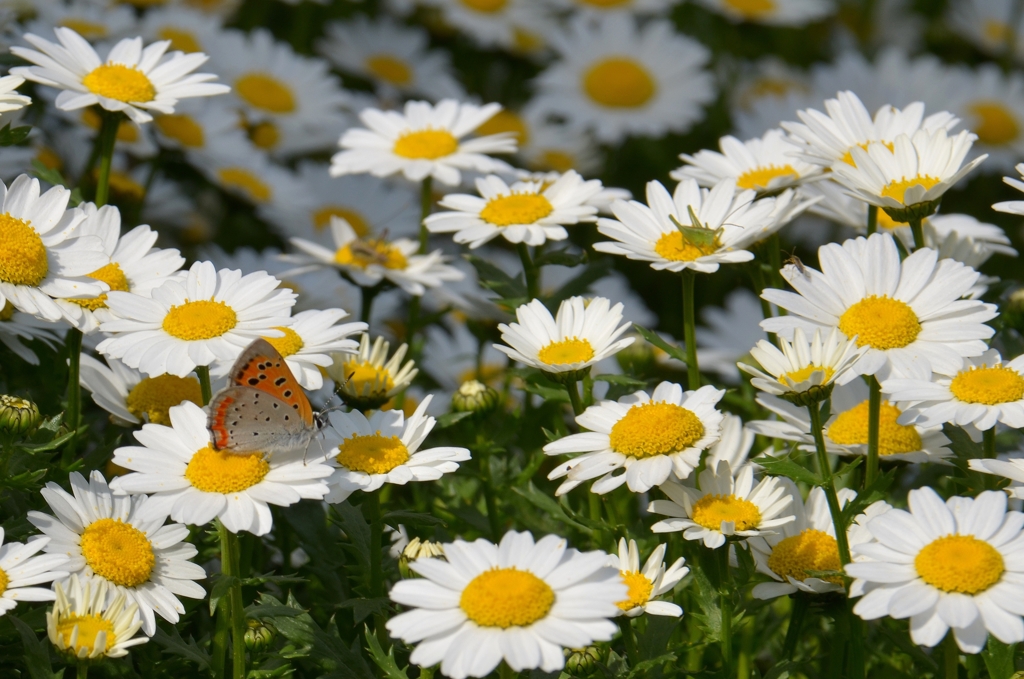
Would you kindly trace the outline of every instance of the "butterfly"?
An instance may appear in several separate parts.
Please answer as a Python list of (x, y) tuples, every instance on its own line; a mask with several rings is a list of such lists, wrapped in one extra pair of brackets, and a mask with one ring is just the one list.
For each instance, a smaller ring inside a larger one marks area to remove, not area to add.
[(209, 405), (208, 427), (213, 435), (215, 449), (240, 454), (259, 452), (268, 453), (305, 448), (327, 424), (325, 413), (314, 413), (307, 397), (279, 352), (265, 339), (257, 339), (250, 344), (237, 359), (229, 374), (230, 384), (215, 395)]

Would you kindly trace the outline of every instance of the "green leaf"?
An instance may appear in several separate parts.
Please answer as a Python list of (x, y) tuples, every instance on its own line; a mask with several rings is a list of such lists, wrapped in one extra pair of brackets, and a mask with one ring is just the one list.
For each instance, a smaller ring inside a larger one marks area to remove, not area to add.
[(592, 377), (596, 381), (601, 381), (609, 384), (627, 387), (635, 389), (644, 389), (647, 385), (646, 381), (635, 378), (627, 375), (619, 374), (603, 374)]
[(390, 600), (386, 597), (379, 597), (377, 598), (354, 598), (343, 601), (339, 606), (341, 608), (352, 608), (354, 621), (357, 625), (371, 615), (384, 612), (390, 605)]
[(568, 247), (563, 249), (544, 252), (534, 259), (534, 265), (538, 267), (549, 265), (555, 265), (569, 267), (574, 267), (588, 262), (588, 254), (586, 250), (572, 252)]
[(370, 560), (370, 529), (361, 511), (346, 501), (332, 506), (332, 510), (338, 520), (339, 525), (348, 537), (354, 552), (364, 570), (369, 568)]
[(782, 660), (774, 665), (764, 676), (763, 679), (787, 679), (794, 675), (795, 671), (799, 669), (803, 663), (799, 663), (789, 660)]
[(1015, 671), (1014, 659), (1016, 644), (1005, 644), (989, 634), (988, 641), (981, 655), (991, 677), (1010, 677)]
[(210, 616), (214, 616), (221, 600), (228, 595), (230, 590), (233, 585), (240, 582), (236, 576), (228, 575), (220, 575), (215, 579), (209, 595)]
[(753, 462), (760, 464), (769, 476), (781, 476), (789, 478), (795, 481), (804, 483), (814, 486), (820, 486), (823, 482), (819, 476), (797, 462), (795, 457), (775, 457), (763, 455), (754, 459)]
[(8, 617), (19, 633), (24, 651), (24, 659), (31, 679), (61, 679), (64, 674), (63, 670), (57, 673), (53, 672), (50, 660), (48, 644), (44, 644), (28, 624), (12, 615), (8, 615)]
[(947, 423), (943, 425), (943, 432), (951, 442), (950, 448), (959, 459), (966, 460), (980, 458), (984, 457), (983, 444), (972, 440), (965, 430), (960, 427)]
[(721, 637), (721, 611), (719, 603), (719, 593), (717, 589), (709, 580), (703, 568), (694, 568), (691, 572), (694, 577), (695, 588), (694, 593), (701, 612), (691, 612), (704, 631), (707, 637), (704, 641), (709, 642), (718, 642)]
[(643, 676), (647, 671), (663, 664), (676, 661), (677, 657), (676, 654), (670, 652), (651, 659), (640, 661), (635, 667), (631, 667), (629, 671), (625, 676), (625, 679), (633, 679), (634, 677)]
[(48, 442), (34, 445), (30, 444), (19, 444), (19, 447), (31, 454), (51, 452), (60, 448), (66, 443), (70, 441), (76, 435), (80, 437), (88, 430), (88, 425), (83, 425), (75, 432), (69, 432)]
[(858, 456), (851, 462), (845, 465), (833, 473), (833, 478), (838, 479), (848, 475), (862, 464), (866, 458), (863, 456)]
[(210, 671), (211, 656), (200, 647), (190, 635), (188, 640), (183, 639), (176, 627), (172, 627), (170, 636), (162, 628), (157, 627), (155, 634), (151, 639), (162, 648), (164, 653), (181, 657), (192, 662), (204, 671)]
[(37, 160), (33, 160), (31, 164), (32, 168), (31, 174), (35, 175), (39, 179), (55, 186), (67, 186), (67, 182), (58, 170), (48, 167)]
[(33, 128), (30, 126), (20, 126), (12, 129), (11, 124), (6, 124), (0, 131), (0, 145), (5, 147), (20, 144), (25, 140)]
[(897, 469), (894, 468), (878, 477), (842, 509), (842, 521), (845, 526), (850, 526), (854, 519), (867, 507), (876, 501), (886, 499), (886, 491), (893, 482)]
[(474, 255), (465, 255), (465, 257), (476, 270), (481, 286), (494, 292), (504, 299), (517, 298), (528, 299), (528, 291), (524, 280), (521, 274), (513, 278), (507, 274), (494, 264)]
[(686, 363), (686, 356), (682, 349), (667, 342), (654, 332), (634, 323), (634, 329), (649, 343), (665, 352), (671, 357), (683, 363)]
[(438, 430), (447, 428), (474, 414), (468, 411), (462, 412), (449, 412), (437, 418), (435, 428)]
[(556, 388), (534, 383), (526, 382), (523, 388), (529, 393), (536, 394), (542, 397), (545, 401), (564, 402), (568, 402), (569, 398), (567, 392), (561, 388)]
[(304, 609), (297, 609), (283, 605), (267, 604), (252, 604), (245, 608), (245, 616), (249, 619), (260, 620), (271, 617), (278, 616), (296, 616), (306, 612)]
[(400, 510), (387, 512), (383, 515), (382, 520), (385, 524), (395, 527), (400, 524), (419, 526), (442, 526), (446, 525), (444, 520), (429, 514)]
[(368, 644), (367, 648), (373, 661), (383, 673), (384, 679), (408, 679), (407, 668), (399, 668), (395, 659), (393, 646), (385, 653), (375, 635), (371, 631), (368, 626), (364, 626), (364, 636)]
[(596, 532), (589, 527), (570, 518), (561, 505), (549, 495), (541, 491), (530, 481), (524, 485), (513, 487), (513, 491), (546, 513), (552, 518), (593, 536)]

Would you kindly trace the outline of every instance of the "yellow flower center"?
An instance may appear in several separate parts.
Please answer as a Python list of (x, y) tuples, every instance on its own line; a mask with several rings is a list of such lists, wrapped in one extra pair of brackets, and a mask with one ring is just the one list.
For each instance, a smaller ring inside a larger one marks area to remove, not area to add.
[(661, 402), (649, 402), (633, 405), (621, 419), (613, 425), (609, 437), (611, 450), (636, 458), (642, 458), (675, 453), (693, 446), (704, 434), (704, 426), (698, 417), (691, 411), (677, 404)]
[(523, 118), (511, 111), (503, 109), (476, 128), (475, 133), (482, 136), (503, 133), (513, 133), (521, 147), (526, 145), (529, 137), (528, 128)]
[(499, 627), (505, 629), (516, 626), (527, 626), (544, 618), (555, 602), (555, 593), (547, 583), (530, 572), (510, 567), (491, 569), (478, 575), (464, 588), (460, 600), (460, 606), (471, 621), (483, 627)]
[(89, 21), (85, 19), (72, 17), (66, 17), (60, 22), (60, 26), (73, 30), (86, 39), (92, 41), (106, 37), (108, 33), (105, 25), (98, 23)]
[(946, 535), (926, 545), (915, 558), (914, 565), (919, 576), (927, 583), (945, 592), (956, 592), (974, 595), (984, 591), (999, 581), (1005, 569), (1003, 556), (989, 543), (967, 535)]
[(272, 189), (255, 174), (247, 169), (239, 167), (225, 167), (218, 170), (217, 175), (221, 184), (227, 188), (236, 190), (242, 193), (255, 203), (267, 203), (272, 198)]
[(747, 190), (757, 190), (767, 188), (772, 179), (780, 177), (789, 177), (795, 180), (799, 178), (799, 174), (791, 165), (787, 164), (783, 166), (772, 166), (748, 170), (739, 176), (736, 183), (739, 188)]
[[(88, 277), (107, 283), (111, 290), (124, 291), (130, 291), (129, 282), (117, 262), (112, 262), (89, 274)], [(94, 311), (100, 308), (106, 308), (107, 293), (103, 293), (97, 297), (80, 299), (69, 299), (69, 301), (82, 307)]]
[(966, 107), (975, 118), (973, 129), (981, 143), (992, 145), (1006, 145), (1017, 139), (1020, 132), (1016, 117), (1005, 105), (998, 101), (992, 100), (980, 100)]
[[(809, 578), (808, 571), (841, 571), (842, 567), (835, 538), (822, 531), (813, 529), (806, 529), (797, 535), (783, 539), (774, 548), (768, 560), (769, 569), (784, 579), (788, 577), (801, 581)], [(823, 578), (833, 584), (842, 584), (842, 578), (838, 576)]]
[[(91, 653), (97, 641), (98, 634), (102, 632), (106, 634), (104, 651), (110, 651), (114, 646), (117, 640), (113, 623), (96, 614), (80, 615), (73, 615), (59, 620), (56, 625), (58, 635), (63, 641), (66, 647), (73, 648), (76, 655), (81, 652)], [(68, 646), (77, 626), (77, 638), (73, 647)]]
[[(117, 141), (131, 144), (137, 142), (139, 138), (139, 128), (128, 120), (122, 120), (119, 124), (118, 130), (116, 134)], [(94, 130), (99, 130), (103, 119), (93, 106), (82, 109), (81, 120), (84, 124)]]
[[(108, 180), (110, 192), (115, 195), (125, 200), (138, 202), (143, 199), (146, 191), (145, 187), (141, 184), (137, 182), (127, 173), (116, 170), (111, 170)], [(98, 179), (98, 170), (93, 173), (94, 178)]]
[(356, 240), (338, 249), (335, 255), (335, 262), (342, 266), (350, 266), (362, 269), (374, 264), (393, 270), (404, 270), (409, 263), (399, 248), (384, 241), (385, 240)]
[(205, 140), (203, 128), (193, 119), (187, 115), (175, 113), (156, 117), (154, 123), (163, 135), (177, 141), (184, 146), (190, 148), (200, 148), (204, 146)]
[(146, 377), (133, 387), (126, 398), (126, 407), (132, 414), (141, 419), (148, 419), (149, 422), (168, 426), (171, 424), (168, 412), (170, 408), (187, 401), (203, 406), (200, 384), (194, 377), (181, 377), (165, 374), (154, 377)]
[(171, 41), (170, 50), (178, 50), (187, 53), (199, 52), (203, 51), (202, 47), (194, 35), (186, 31), (179, 28), (169, 26), (165, 26), (157, 31), (157, 37), (161, 40), (167, 40)]
[(258, 123), (248, 126), (247, 131), (248, 136), (252, 143), (259, 148), (266, 150), (270, 150), (276, 147), (280, 141), (280, 133), (276, 125), (270, 121), (263, 121)]
[(711, 530), (720, 531), (722, 522), (734, 522), (736, 531), (747, 530), (757, 527), (761, 521), (761, 512), (755, 504), (747, 500), (730, 495), (707, 494), (694, 504), (692, 511), (692, 520), (696, 523)]
[(986, 366), (974, 367), (958, 373), (950, 383), (950, 390), (960, 402), (990, 405), (1018, 401), (1024, 398), (1024, 378), (1016, 371), (1008, 367), (997, 365), (990, 367)]
[(928, 176), (918, 176), (910, 179), (905, 178), (901, 180), (891, 182), (884, 187), (881, 192), (881, 196), (892, 198), (901, 203), (905, 204), (904, 197), (905, 193), (909, 188), (920, 185), (927, 190), (933, 187), (941, 181), (939, 178)]
[(290, 356), (299, 352), (304, 346), (304, 342), (300, 335), (291, 328), (277, 326), (274, 329), (284, 333), (283, 337), (278, 337), (272, 338), (268, 337), (264, 338), (284, 357)]
[(787, 378), (795, 383), (799, 383), (809, 379), (814, 372), (819, 371), (823, 372), (822, 384), (827, 384), (834, 373), (834, 368), (827, 366), (821, 366), (809, 365), (798, 370), (785, 373), (777, 380), (782, 384), (787, 384), (783, 378)]
[(694, 243), (684, 237), (680, 231), (673, 231), (662, 235), (655, 244), (654, 249), (657, 254), (663, 258), (672, 261), (694, 261), (702, 257), (714, 254), (719, 246), (717, 239), (707, 244)]
[(856, 336), (857, 347), (868, 346), (879, 351), (905, 347), (914, 342), (922, 329), (918, 318), (912, 308), (904, 302), (885, 296), (872, 295), (864, 298), (850, 306), (839, 319), (839, 329), (849, 338)]
[(41, 238), (28, 222), (5, 213), (0, 216), (0, 281), (14, 285), (36, 287), (43, 282), (48, 273), (48, 260), (46, 248)]
[(776, 8), (776, 3), (772, 0), (725, 0), (726, 4), (746, 19), (757, 19), (774, 12)]
[(583, 90), (597, 104), (611, 108), (636, 108), (647, 104), (656, 94), (656, 82), (645, 66), (631, 58), (623, 56), (604, 59), (587, 69), (583, 79)]
[(367, 361), (360, 361), (356, 358), (343, 362), (343, 373), (346, 378), (346, 389), (353, 393), (362, 393), (364, 387), (374, 390), (378, 389), (382, 392), (390, 391), (394, 386), (393, 379), (389, 371), (382, 366), (377, 366)]
[(195, 453), (186, 467), (185, 478), (198, 490), (211, 493), (230, 494), (243, 491), (260, 483), (269, 472), (271, 468), (262, 453), (237, 454), (226, 451), (218, 451), (208, 445)]
[(628, 588), (627, 599), (616, 604), (622, 611), (628, 611), (645, 604), (649, 601), (653, 590), (653, 584), (643, 573), (636, 571), (620, 571), (623, 582)]
[[(922, 440), (916, 428), (912, 425), (901, 425), (897, 421), (902, 411), (888, 402), (882, 401), (880, 411), (879, 436), (879, 455), (884, 456), (916, 452), (922, 449)], [(868, 439), (869, 402), (865, 400), (856, 406), (839, 414), (826, 431), (826, 436), (835, 443), (841, 445), (867, 445)]]
[(567, 172), (575, 167), (576, 162), (574, 157), (564, 150), (549, 149), (544, 150), (537, 161), (537, 166), (543, 169), (548, 169), (563, 173)]
[[(856, 146), (866, 151), (871, 143), (882, 143), (890, 152), (894, 152), (894, 144), (891, 142), (879, 142), (876, 141), (872, 142), (868, 142), (857, 144)], [(841, 160), (850, 165), (856, 167), (856, 163), (852, 155), (852, 146), (851, 149), (847, 150)], [(882, 212), (880, 211), (880, 217)]]
[(221, 336), (232, 329), (237, 325), (237, 316), (234, 310), (224, 302), (209, 300), (200, 300), (196, 301), (187, 301), (183, 304), (172, 306), (163, 320), (162, 327), (169, 335), (188, 341), (205, 340)]
[(508, 0), (459, 0), (466, 8), (483, 13), (495, 13), (501, 11), (505, 6)]
[(398, 436), (382, 436), (378, 430), (374, 435), (355, 435), (343, 441), (339, 446), (339, 452), (336, 458), (338, 463), (350, 470), (372, 474), (385, 474), (408, 461), (410, 457), (408, 449)]
[(983, 25), (983, 33), (988, 40), (995, 45), (1002, 46), (1006, 41), (1010, 32), (1009, 26), (1004, 22), (993, 19), (985, 19)]
[(296, 103), (290, 87), (273, 76), (265, 73), (254, 72), (242, 76), (235, 81), (235, 91), (242, 99), (255, 108), (267, 111), (276, 114), (285, 114), (293, 112), (296, 108)]
[(393, 149), (393, 153), (404, 158), (432, 160), (450, 155), (456, 152), (459, 146), (458, 141), (449, 131), (427, 129), (404, 133), (396, 140)]
[(6, 590), (9, 584), (9, 578), (5, 571), (0, 567), (0, 595), (2, 595)]
[(145, 103), (155, 100), (156, 90), (146, 74), (137, 68), (120, 64), (103, 64), (93, 70), (83, 78), (82, 83), (88, 90), (94, 94), (123, 102), (132, 102)]
[(548, 199), (542, 195), (531, 193), (515, 193), (492, 198), (480, 212), (480, 218), (493, 225), (503, 227), (516, 224), (532, 224), (550, 215), (554, 209)]
[(130, 524), (108, 518), (96, 520), (86, 527), (81, 536), (81, 548), (83, 557), (91, 569), (98, 575), (117, 585), (125, 587), (137, 587), (149, 581), (155, 562), (155, 558), (151, 542), (145, 534)]
[(378, 78), (397, 86), (405, 86), (411, 84), (413, 77), (413, 71), (404, 61), (394, 56), (386, 54), (378, 54), (366, 58), (365, 65), (368, 71)]
[(366, 219), (359, 213), (349, 208), (336, 205), (328, 205), (320, 208), (312, 213), (312, 220), (314, 227), (317, 231), (321, 231), (329, 226), (332, 217), (339, 217), (345, 219), (357, 235), (361, 238), (370, 234), (371, 229)]
[(593, 359), (595, 354), (591, 345), (587, 339), (580, 339), (574, 337), (566, 339), (555, 341), (542, 348), (538, 353), (538, 359), (542, 362), (549, 365), (562, 365), (587, 362)]

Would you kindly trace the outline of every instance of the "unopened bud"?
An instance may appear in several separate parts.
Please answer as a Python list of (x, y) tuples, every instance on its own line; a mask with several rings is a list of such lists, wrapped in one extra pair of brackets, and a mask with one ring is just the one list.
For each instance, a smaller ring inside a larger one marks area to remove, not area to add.
[(1016, 330), (1024, 335), (1024, 288), (1018, 288), (1009, 295), (1003, 307), (1002, 319), (1005, 325)]
[(29, 433), (38, 426), (42, 418), (37, 406), (32, 402), (18, 397), (6, 395), (0, 395), (0, 430), (4, 433), (18, 435)]
[(277, 634), (273, 627), (261, 621), (251, 619), (247, 621), (247, 628), (244, 633), (244, 644), (249, 651), (256, 653), (262, 652), (269, 648)]
[(499, 398), (498, 392), (478, 380), (470, 380), (463, 383), (453, 395), (452, 400), (452, 409), (457, 412), (471, 412), (479, 414), (485, 414), (492, 411), (497, 405)]
[(835, 383), (830, 383), (822, 385), (816, 385), (802, 392), (788, 392), (780, 395), (781, 398), (795, 405), (807, 407), (820, 403), (829, 398), (833, 389)]
[(590, 646), (583, 648), (563, 649), (566, 657), (565, 670), (569, 675), (576, 677), (587, 677), (593, 674), (601, 658), (600, 651), (595, 647)]
[(424, 558), (444, 558), (444, 552), (442, 544), (438, 542), (428, 541), (421, 541), (417, 536), (411, 539), (399, 558), (399, 567), (402, 577), (407, 579), (419, 576), (409, 568), (410, 563)]

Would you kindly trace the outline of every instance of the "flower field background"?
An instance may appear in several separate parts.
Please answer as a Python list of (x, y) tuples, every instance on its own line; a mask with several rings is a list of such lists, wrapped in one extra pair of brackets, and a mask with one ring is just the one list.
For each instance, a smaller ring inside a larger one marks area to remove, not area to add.
[(0, 0), (0, 678), (457, 679), (884, 678), (1001, 679), (1024, 677), (1024, 266), (1024, 0)]

